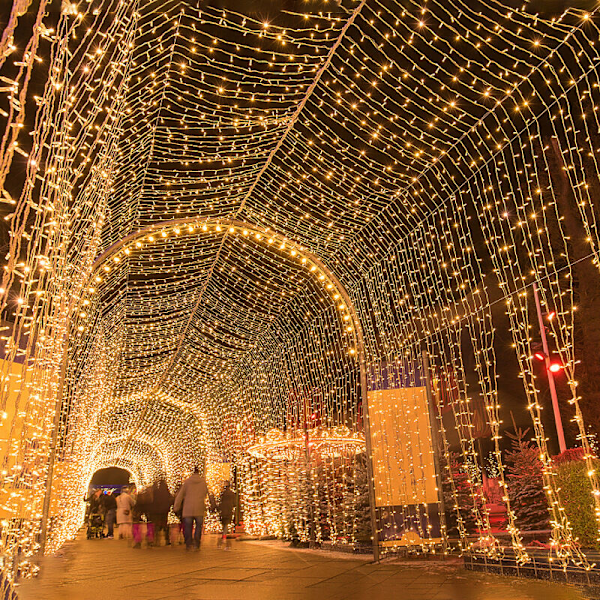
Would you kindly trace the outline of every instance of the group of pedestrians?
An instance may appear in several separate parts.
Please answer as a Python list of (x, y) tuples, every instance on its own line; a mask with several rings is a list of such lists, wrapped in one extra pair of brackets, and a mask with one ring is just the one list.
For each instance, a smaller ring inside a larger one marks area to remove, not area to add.
[(225, 550), (231, 549), (227, 542), (227, 533), (233, 518), (235, 507), (235, 494), (231, 489), (229, 483), (226, 484), (218, 503), (215, 500), (209, 492), (205, 478), (199, 474), (199, 469), (195, 468), (191, 476), (184, 481), (175, 498), (173, 508), (175, 515), (180, 517), (183, 527), (184, 539), (187, 550), (199, 550), (206, 509), (206, 501), (208, 496), (211, 505), (218, 508), (220, 515), (222, 531), (219, 543), (220, 547), (225, 541)]
[(110, 490), (104, 495), (101, 490), (97, 490), (84, 500), (88, 503), (86, 517), (88, 524), (88, 538), (91, 537), (90, 531), (98, 528), (103, 529), (106, 525), (107, 531), (106, 538), (114, 538), (114, 527), (117, 514), (117, 500)]
[[(218, 545), (230, 550), (227, 540), (227, 534), (235, 513), (236, 497), (228, 482), (217, 502), (210, 494), (205, 478), (199, 474), (199, 469), (195, 468), (191, 476), (184, 481), (174, 498), (170, 492), (166, 481), (162, 479), (137, 493), (134, 487), (125, 487), (117, 497), (110, 492), (103, 494), (100, 489), (87, 498), (89, 525), (96, 514), (102, 514), (107, 533), (104, 537), (113, 538), (115, 519), (118, 525), (119, 538), (133, 539), (133, 548), (140, 548), (145, 536), (147, 545), (152, 547), (162, 535), (166, 545), (172, 544), (171, 531), (178, 537), (181, 527), (187, 551), (199, 550), (208, 499), (212, 508), (218, 508), (221, 520), (222, 530)], [(168, 520), (171, 507), (181, 523), (180, 527), (170, 528)]]
[[(136, 496), (131, 498), (131, 521), (132, 535), (135, 548), (140, 548), (145, 535), (147, 543), (150, 547), (158, 542), (159, 536), (162, 534), (167, 545), (171, 543), (168, 524), (168, 516), (174, 501), (165, 479), (156, 481), (153, 486), (148, 487), (139, 492)], [(125, 499), (123, 504), (130, 503), (129, 499)]]

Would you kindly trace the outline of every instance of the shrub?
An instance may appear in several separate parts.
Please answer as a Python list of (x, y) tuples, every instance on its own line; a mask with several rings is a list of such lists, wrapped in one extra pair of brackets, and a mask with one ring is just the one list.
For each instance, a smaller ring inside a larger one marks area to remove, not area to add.
[(557, 455), (552, 458), (552, 460), (555, 466), (561, 464), (578, 460), (583, 459), (584, 455), (584, 448), (579, 447), (568, 449)]
[[(598, 536), (598, 528), (595, 516), (591, 484), (587, 472), (587, 466), (583, 459), (560, 463), (556, 467), (556, 481), (560, 490), (559, 494), (574, 535), (582, 546), (591, 548), (600, 549), (600, 545), (597, 540)], [(600, 469), (600, 460), (594, 458), (594, 465), (596, 470)]]

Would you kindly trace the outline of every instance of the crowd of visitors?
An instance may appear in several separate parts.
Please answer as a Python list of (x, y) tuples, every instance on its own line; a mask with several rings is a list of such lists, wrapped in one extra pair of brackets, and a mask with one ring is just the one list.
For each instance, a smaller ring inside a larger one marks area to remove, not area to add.
[[(124, 539), (132, 539), (134, 548), (140, 548), (145, 540), (147, 547), (163, 542), (167, 545), (177, 543), (183, 530), (183, 539), (187, 550), (199, 550), (208, 501), (211, 507), (219, 510), (222, 531), (218, 545), (226, 550), (230, 549), (227, 537), (235, 512), (236, 496), (228, 482), (219, 498), (215, 499), (210, 493), (205, 478), (199, 473), (199, 469), (195, 468), (191, 476), (186, 479), (173, 497), (165, 479), (159, 479), (152, 485), (138, 491), (134, 486), (125, 486), (117, 496), (110, 491), (96, 490), (85, 499), (87, 506), (86, 518), (88, 526), (87, 533), (88, 537), (99, 537), (114, 538), (115, 520), (118, 527), (118, 537)], [(180, 521), (169, 523), (169, 514), (174, 515)]]

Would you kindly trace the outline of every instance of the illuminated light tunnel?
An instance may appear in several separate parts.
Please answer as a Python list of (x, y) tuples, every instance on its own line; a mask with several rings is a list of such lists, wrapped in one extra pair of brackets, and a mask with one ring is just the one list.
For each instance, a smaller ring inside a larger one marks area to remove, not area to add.
[(0, 41), (2, 80), (0, 170), (6, 262), (1, 285), (3, 347), (1, 533), (4, 575), (11, 580), (37, 571), (36, 555), (55, 551), (82, 527), (84, 493), (94, 472), (113, 465), (129, 470), (140, 487), (164, 476), (172, 490), (198, 465), (217, 491), (227, 479), (236, 480), (247, 533), (343, 546), (372, 545), (376, 558), (405, 547), (424, 553), (477, 552), (495, 561), (510, 551), (521, 566), (532, 559), (523, 539), (533, 522), (519, 499), (510, 436), (530, 428), (516, 443), (532, 452), (551, 558), (562, 565), (594, 570), (579, 542), (559, 471), (561, 461), (574, 456), (583, 466), (593, 531), (600, 522), (600, 491), (594, 440), (599, 430), (597, 368), (590, 359), (600, 349), (598, 248), (599, 132), (598, 14), (575, 7), (549, 15), (532, 2), (372, 0), (290, 1), (261, 17), (251, 3), (195, 5), (184, 0), (93, 0), (46, 12), (46, 2), (15, 3)]

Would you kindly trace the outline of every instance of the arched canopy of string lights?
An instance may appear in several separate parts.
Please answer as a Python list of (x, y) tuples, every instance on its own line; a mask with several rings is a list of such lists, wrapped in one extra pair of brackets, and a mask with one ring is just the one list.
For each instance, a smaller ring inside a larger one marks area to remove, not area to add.
[[(539, 328), (533, 290), (548, 314), (547, 334), (563, 380), (559, 388), (571, 443), (581, 446), (590, 488), (589, 500), (600, 520), (600, 491), (588, 425), (596, 427), (594, 367), (581, 363), (581, 353), (600, 345), (596, 327), (582, 328), (582, 319), (598, 313), (592, 290), (598, 283), (599, 91), (597, 12), (574, 5), (552, 15), (533, 2), (373, 0), (196, 3), (185, 0), (95, 0), (54, 4), (15, 0), (0, 41), (1, 97), (0, 185), (4, 210), (6, 258), (1, 289), (4, 340), (2, 470), (3, 549), (12, 572), (27, 572), (41, 545), (51, 552), (76, 533), (82, 518), (81, 498), (95, 470), (111, 465), (130, 469), (141, 487), (163, 476), (174, 489), (194, 465), (235, 475), (249, 532), (349, 544), (366, 537), (384, 550), (403, 540), (428, 553), (446, 545), (451, 520), (459, 547), (497, 555), (509, 547), (523, 564), (530, 560), (505, 475), (507, 409), (531, 429), (547, 503), (552, 552), (560, 560), (592, 568), (575, 539), (554, 472), (553, 423), (543, 412), (546, 380), (533, 360)], [(481, 436), (496, 466), (507, 535), (497, 540), (483, 496)], [(518, 391), (503, 392), (503, 380), (515, 380)], [(64, 510), (52, 513), (58, 497)]]

